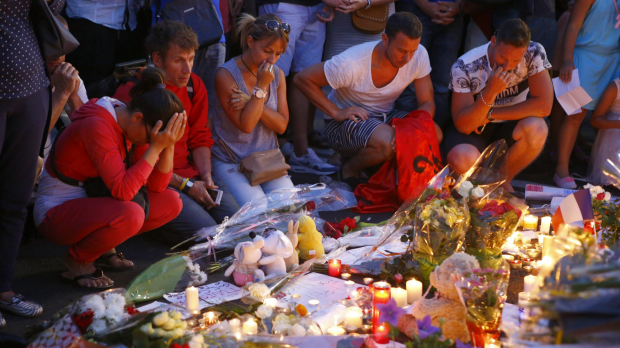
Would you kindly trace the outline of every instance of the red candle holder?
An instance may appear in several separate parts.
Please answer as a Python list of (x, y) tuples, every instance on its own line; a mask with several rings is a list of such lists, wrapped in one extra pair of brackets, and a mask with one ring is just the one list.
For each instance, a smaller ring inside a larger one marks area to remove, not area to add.
[(329, 276), (336, 277), (340, 277), (341, 273), (341, 261), (337, 259), (333, 259), (329, 261), (328, 268), (328, 272)]
[(389, 343), (389, 326), (385, 323), (380, 323), (379, 318), (381, 313), (377, 307), (378, 304), (387, 304), (391, 298), (391, 287), (389, 283), (385, 282), (375, 282), (373, 285), (373, 315), (372, 320), (373, 328), (373, 332), (375, 336), (375, 342), (379, 344), (384, 344)]

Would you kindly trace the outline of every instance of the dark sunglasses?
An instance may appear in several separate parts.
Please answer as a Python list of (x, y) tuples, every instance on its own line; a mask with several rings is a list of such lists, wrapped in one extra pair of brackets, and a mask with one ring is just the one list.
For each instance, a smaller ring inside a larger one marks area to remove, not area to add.
[(269, 31), (273, 32), (279, 29), (281, 29), (284, 33), (289, 34), (291, 29), (289, 24), (284, 22), (281, 23), (275, 20), (269, 20), (265, 22), (265, 26)]

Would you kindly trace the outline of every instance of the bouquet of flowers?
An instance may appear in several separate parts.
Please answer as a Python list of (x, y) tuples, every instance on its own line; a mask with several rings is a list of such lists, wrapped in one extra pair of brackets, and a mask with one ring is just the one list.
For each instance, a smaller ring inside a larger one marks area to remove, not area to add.
[(600, 231), (601, 244), (610, 247), (617, 243), (620, 239), (620, 204), (611, 201), (611, 194), (605, 191), (602, 187), (588, 184), (583, 187), (589, 189), (592, 197), (592, 202), (594, 214), (596, 222), (595, 227), (596, 231)]
[(469, 209), (471, 219), (470, 226), (466, 233), (465, 242), (465, 247), (467, 253), (476, 257), (484, 268), (498, 269), (502, 263), (501, 247), (517, 228), (523, 210), (528, 209), (524, 201), (516, 198), (501, 188), (489, 194), (485, 199), (470, 202)]
[(453, 277), (460, 299), (467, 309), (467, 325), (470, 332), (472, 343), (477, 347), (482, 347), (489, 339), (499, 339), (502, 310), (504, 303), (507, 297), (507, 293), (509, 274), (509, 266), (504, 269), (496, 270), (488, 268), (483, 270), (477, 269), (471, 272), (466, 272), (460, 275), (453, 275)]

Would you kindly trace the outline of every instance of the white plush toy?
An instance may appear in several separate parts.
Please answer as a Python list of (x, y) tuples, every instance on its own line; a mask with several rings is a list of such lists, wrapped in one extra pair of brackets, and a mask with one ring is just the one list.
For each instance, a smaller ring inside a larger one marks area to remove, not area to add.
[(253, 231), (249, 235), (253, 242), (243, 242), (236, 245), (234, 252), (235, 259), (230, 267), (225, 271), (225, 276), (229, 276), (232, 274), (237, 285), (242, 287), (250, 283), (263, 281), (265, 278), (264, 272), (258, 268), (258, 263), (262, 256), (261, 248), (264, 246), (265, 242), (261, 236), (257, 236)]
[(298, 235), (297, 233), (299, 229), (299, 222), (295, 222), (295, 223), (291, 220), (288, 225), (288, 232), (286, 235), (292, 243), (293, 248), (293, 252), (290, 257), (285, 258), (286, 270), (288, 272), (295, 268), (299, 265), (299, 255), (296, 249), (299, 241)]
[(286, 274), (286, 265), (284, 258), (290, 257), (294, 251), (293, 245), (287, 236), (281, 231), (274, 229), (268, 229), (263, 232), (263, 237), (265, 241), (262, 251), (264, 256), (260, 260), (258, 264), (264, 267), (266, 279), (276, 276)]

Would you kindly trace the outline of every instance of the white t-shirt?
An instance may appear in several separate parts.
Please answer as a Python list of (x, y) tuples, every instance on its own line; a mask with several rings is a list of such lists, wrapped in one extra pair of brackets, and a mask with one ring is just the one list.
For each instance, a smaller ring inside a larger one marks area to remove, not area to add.
[(325, 62), (324, 69), (327, 81), (333, 90), (328, 97), (337, 107), (342, 109), (352, 106), (362, 107), (372, 115), (380, 115), (392, 111), (394, 102), (408, 85), (415, 80), (428, 75), (431, 71), (427, 50), (421, 45), (407, 64), (399, 70), (397, 74), (389, 84), (381, 88), (376, 88), (372, 80), (371, 70), (373, 50), (380, 41), (373, 41), (352, 47)]
[[(488, 79), (492, 74), (492, 68), (489, 64), (488, 49), (490, 42), (486, 44), (473, 49), (461, 56), (453, 65), (451, 71), (451, 80), (449, 86), (450, 89), (458, 93), (474, 93), (475, 99), (486, 85)], [(528, 79), (529, 77), (542, 71), (551, 68), (545, 51), (542, 45), (531, 40), (528, 49), (522, 60), (511, 72), (517, 76), (496, 98), (494, 103), (494, 107), (499, 107), (513, 105), (525, 101), (529, 92), (529, 86)]]

